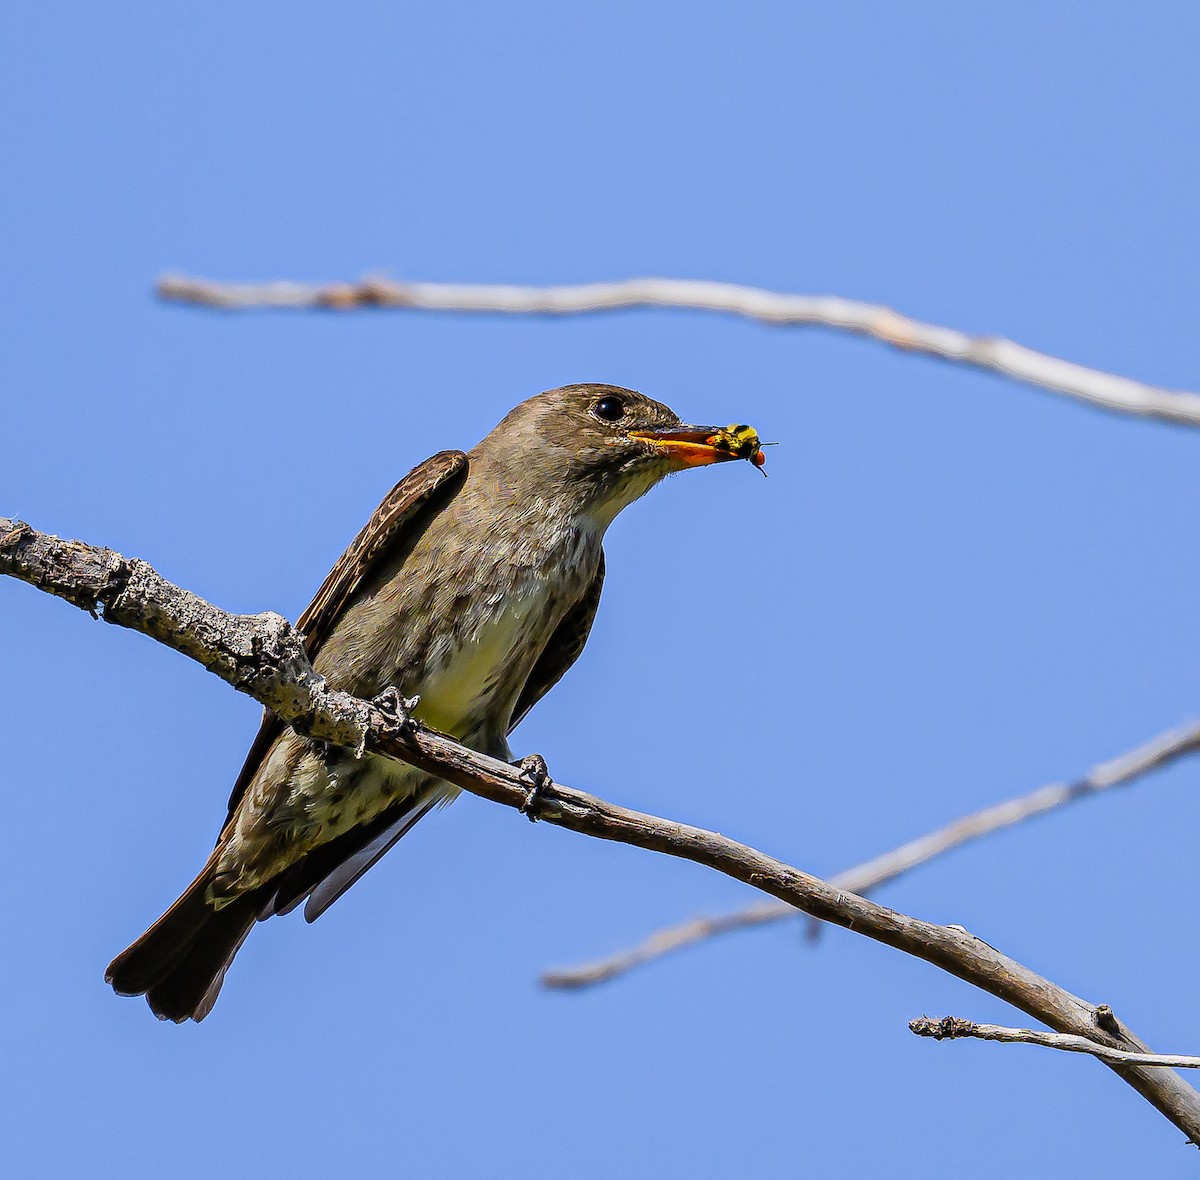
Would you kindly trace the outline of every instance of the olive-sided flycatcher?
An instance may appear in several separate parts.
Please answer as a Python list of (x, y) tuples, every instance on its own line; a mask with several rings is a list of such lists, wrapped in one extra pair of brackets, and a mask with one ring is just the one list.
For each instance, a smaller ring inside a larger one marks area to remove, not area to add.
[[(315, 669), (331, 686), (368, 699), (395, 690), (419, 695), (414, 718), (488, 755), (511, 760), (507, 735), (580, 655), (592, 624), (604, 579), (603, 534), (616, 515), (673, 470), (740, 458), (762, 465), (757, 436), (749, 427), (686, 427), (669, 407), (628, 389), (583, 383), (542, 393), (517, 406), (471, 452), (443, 451), (418, 466), (392, 490), (334, 568), (299, 621)], [(267, 714), (238, 778), (215, 849), (194, 881), (163, 917), (109, 966), (106, 979), (120, 995), (145, 994), (155, 1015), (168, 1020), (204, 1019), (215, 1002), (227, 968), (257, 919), (289, 911), (303, 900), (308, 921), (320, 915), (424, 815), (458, 795), (457, 788), (404, 763), (309, 742)]]

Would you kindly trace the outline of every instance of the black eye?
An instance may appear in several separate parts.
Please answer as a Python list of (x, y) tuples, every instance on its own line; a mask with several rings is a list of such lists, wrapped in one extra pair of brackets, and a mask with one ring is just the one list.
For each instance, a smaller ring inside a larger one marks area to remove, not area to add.
[(625, 405), (621, 398), (614, 396), (608, 396), (597, 401), (593, 407), (593, 413), (602, 420), (612, 422), (616, 421), (623, 417), (625, 412)]

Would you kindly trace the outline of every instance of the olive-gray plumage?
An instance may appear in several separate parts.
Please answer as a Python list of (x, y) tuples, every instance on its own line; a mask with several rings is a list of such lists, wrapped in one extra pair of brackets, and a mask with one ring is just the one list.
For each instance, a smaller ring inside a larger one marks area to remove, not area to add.
[[(517, 405), (470, 453), (441, 452), (399, 483), (341, 559), (300, 621), (315, 669), (333, 686), (370, 699), (389, 687), (420, 696), (415, 717), (484, 753), (509, 759), (508, 732), (577, 659), (591, 627), (604, 577), (602, 538), (615, 515), (674, 469), (731, 455), (678, 459), (667, 440), (704, 437), (665, 406), (632, 391), (604, 385), (576, 385), (546, 392)], [(267, 716), (239, 777), (217, 845), (201, 873), (166, 915), (109, 966), (107, 979), (120, 994), (146, 994), (154, 1013), (167, 1020), (202, 1019), (212, 1007), (229, 963), (256, 919), (289, 909), (307, 898), (308, 920), (315, 918), (430, 809), (455, 797), (458, 789), (406, 764), (309, 743)]]

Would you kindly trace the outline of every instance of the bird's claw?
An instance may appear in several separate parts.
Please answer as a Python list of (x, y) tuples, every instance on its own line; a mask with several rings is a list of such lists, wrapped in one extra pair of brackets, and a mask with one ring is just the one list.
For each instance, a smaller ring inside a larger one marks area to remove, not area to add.
[(394, 733), (399, 733), (412, 728), (414, 721), (411, 712), (419, 704), (420, 696), (405, 698), (395, 686), (389, 686), (371, 700), (371, 704), (384, 716), (386, 729)]
[(540, 754), (531, 754), (513, 764), (520, 770), (520, 777), (528, 781), (530, 785), (527, 795), (519, 810), (532, 822), (536, 822), (542, 801), (542, 795), (546, 786), (552, 783), (545, 760)]

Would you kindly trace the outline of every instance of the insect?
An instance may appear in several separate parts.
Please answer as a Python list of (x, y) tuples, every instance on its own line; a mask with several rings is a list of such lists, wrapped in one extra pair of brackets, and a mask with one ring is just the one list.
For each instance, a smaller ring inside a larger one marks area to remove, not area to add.
[(732, 424), (711, 435), (706, 441), (707, 445), (729, 453), (736, 458), (747, 460), (765, 476), (766, 472), (762, 470), (765, 463), (765, 456), (762, 450), (762, 444), (755, 428), (745, 424)]

